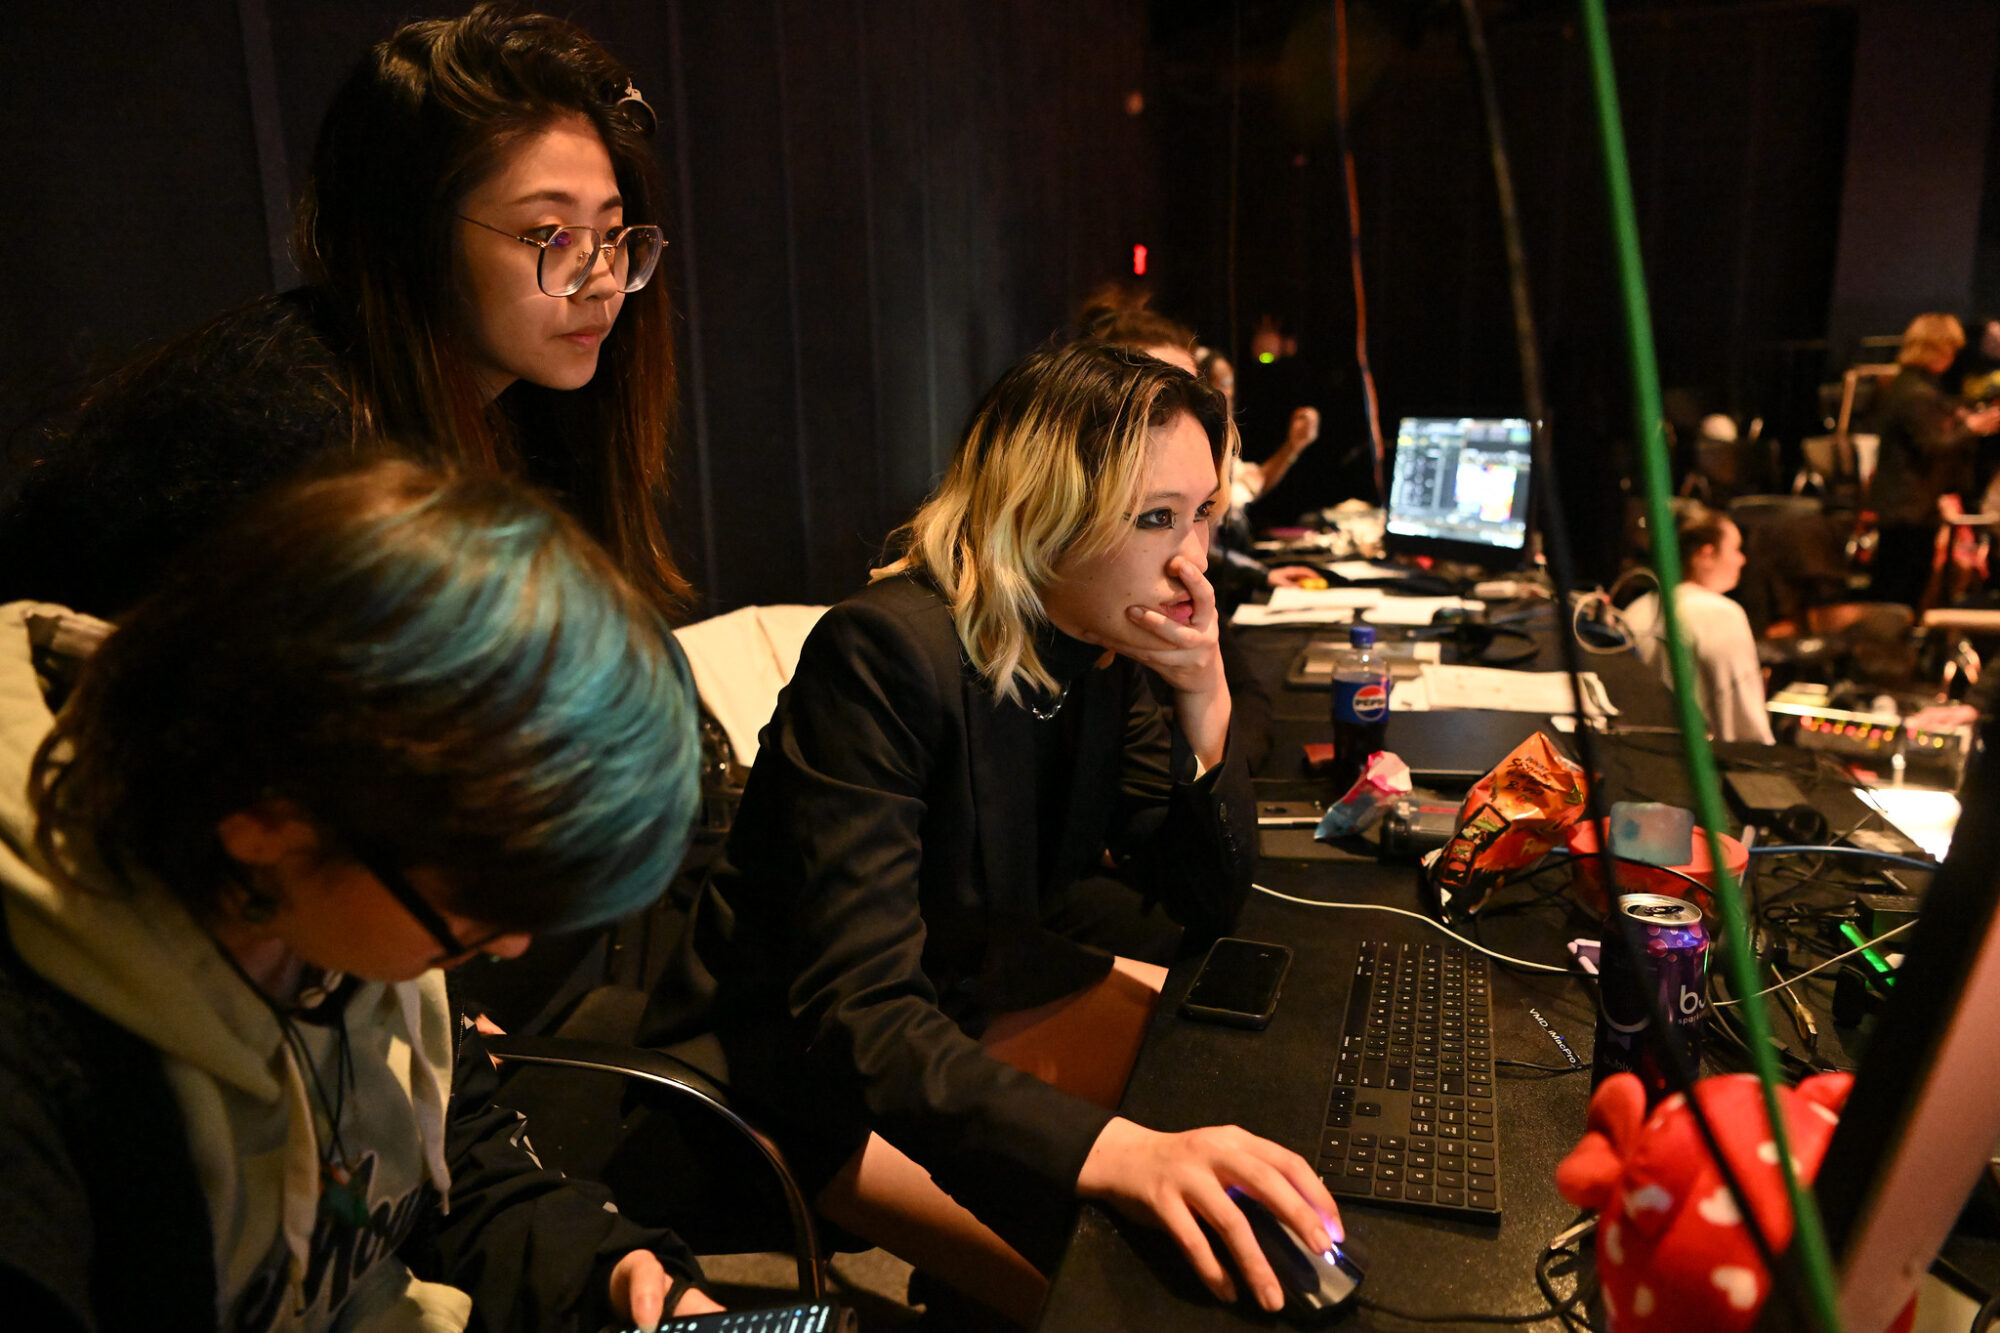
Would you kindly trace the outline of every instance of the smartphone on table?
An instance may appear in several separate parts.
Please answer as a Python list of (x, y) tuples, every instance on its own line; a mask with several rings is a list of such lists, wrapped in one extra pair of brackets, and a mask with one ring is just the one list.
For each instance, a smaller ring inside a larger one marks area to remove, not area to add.
[(1293, 954), (1286, 946), (1235, 937), (1225, 937), (1214, 941), (1179, 1012), (1191, 1019), (1258, 1029), (1265, 1027), (1273, 1015)]

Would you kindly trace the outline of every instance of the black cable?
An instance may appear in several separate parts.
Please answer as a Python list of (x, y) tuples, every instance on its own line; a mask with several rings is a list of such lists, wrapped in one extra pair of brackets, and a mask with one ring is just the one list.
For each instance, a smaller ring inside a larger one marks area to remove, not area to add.
[(1356, 1297), (1354, 1302), (1358, 1307), (1396, 1319), (1414, 1323), (1505, 1325), (1517, 1326), (1562, 1319), (1561, 1313), (1554, 1308), (1528, 1314), (1502, 1315), (1468, 1312), (1429, 1314), (1412, 1313), (1396, 1309), (1367, 1298)]
[(1492, 1062), (1499, 1067), (1507, 1067), (1546, 1072), (1559, 1075), (1587, 1072), (1590, 1066), (1584, 1065), (1572, 1066), (1567, 1064), (1558, 1065), (1503, 1058)]
[(1585, 1333), (1599, 1333), (1596, 1327), (1578, 1307), (1596, 1293), (1595, 1282), (1586, 1283), (1581, 1275), (1577, 1275), (1575, 1288), (1569, 1297), (1563, 1298), (1555, 1290), (1550, 1265), (1558, 1256), (1580, 1259), (1567, 1247), (1550, 1246), (1537, 1258), (1534, 1271), (1537, 1286), (1571, 1333), (1581, 1330)]

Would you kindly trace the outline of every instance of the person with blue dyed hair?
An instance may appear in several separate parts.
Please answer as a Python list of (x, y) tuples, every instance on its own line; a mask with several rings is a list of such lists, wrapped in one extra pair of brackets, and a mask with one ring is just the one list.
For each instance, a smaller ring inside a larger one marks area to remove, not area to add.
[(477, 953), (517, 956), (536, 932), (582, 928), (633, 913), (663, 891), (685, 851), (697, 802), (697, 694), (661, 615), (568, 515), (519, 484), (390, 463), (285, 488), (189, 550), (118, 627), (37, 602), (0, 607), (0, 1153), (0, 1291), (24, 1326), (355, 1329), (564, 1328), (714, 1310), (691, 1254), (672, 1234), (626, 1222), (601, 1190), (538, 1167), (513, 1113), (490, 1104), (495, 1076), (472, 1025), (452, 1013), (443, 972)]

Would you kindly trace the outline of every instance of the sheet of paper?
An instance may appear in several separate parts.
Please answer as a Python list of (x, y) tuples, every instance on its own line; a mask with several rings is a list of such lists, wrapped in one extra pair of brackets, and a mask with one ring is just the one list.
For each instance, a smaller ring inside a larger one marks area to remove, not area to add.
[(1323, 625), (1348, 623), (1353, 619), (1354, 608), (1334, 606), (1285, 608), (1244, 602), (1234, 614), (1231, 623), (1235, 626), (1244, 628), (1270, 626)]
[(1455, 597), (1417, 597), (1385, 596), (1380, 603), (1369, 608), (1367, 617), (1370, 622), (1380, 625), (1407, 626), (1430, 626), (1437, 611), (1446, 609), (1483, 610), (1483, 602)]
[(1380, 565), (1364, 560), (1345, 560), (1329, 563), (1325, 567), (1330, 573), (1351, 581), (1395, 579), (1409, 577), (1414, 571), (1402, 566)]
[[(1436, 664), (1422, 667), (1428, 705), (1432, 709), (1484, 709), (1556, 715), (1574, 712), (1568, 676), (1561, 672), (1531, 672), (1480, 667)], [(1582, 674), (1586, 713), (1599, 717), (1617, 714), (1595, 672)]]
[(1947, 854), (1960, 812), (1959, 802), (1952, 792), (1915, 788), (1874, 787), (1856, 789), (1856, 795), (1890, 820), (1899, 831), (1940, 862)]
[(1381, 589), (1345, 588), (1310, 589), (1293, 587), (1280, 587), (1272, 590), (1268, 605), (1275, 611), (1311, 608), (1336, 608), (1349, 610), (1374, 607), (1386, 599)]

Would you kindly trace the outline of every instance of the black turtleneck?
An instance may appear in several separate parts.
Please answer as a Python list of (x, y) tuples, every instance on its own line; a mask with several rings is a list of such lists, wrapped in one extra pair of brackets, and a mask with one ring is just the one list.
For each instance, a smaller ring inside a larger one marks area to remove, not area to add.
[(1038, 816), (1036, 823), (1038, 884), (1045, 896), (1053, 885), (1066, 883), (1083, 868), (1063, 863), (1062, 834), (1068, 823), (1078, 740), (1078, 721), (1084, 710), (1071, 706), (1084, 676), (1106, 655), (1104, 649), (1072, 637), (1049, 625), (1036, 634), (1035, 646), (1043, 666), (1062, 688), (1061, 705), (1052, 717), (1042, 718), (1034, 710), (1047, 714), (1056, 703), (1049, 695), (1037, 695), (1025, 708), (1033, 728)]

